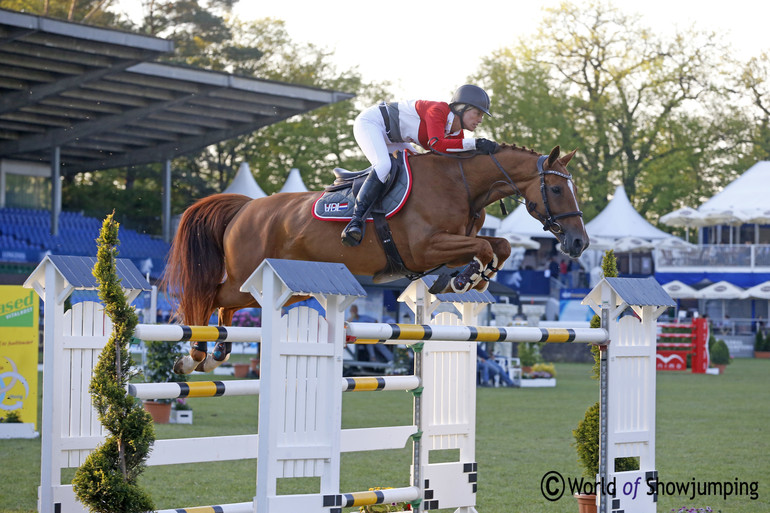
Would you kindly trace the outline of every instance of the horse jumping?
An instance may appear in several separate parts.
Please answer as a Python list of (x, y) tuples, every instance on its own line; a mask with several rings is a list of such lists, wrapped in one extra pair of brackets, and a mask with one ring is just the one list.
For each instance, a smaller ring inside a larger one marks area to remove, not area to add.
[[(495, 155), (478, 155), (462, 158), (431, 154), (416, 155), (409, 158), (413, 180), (411, 195), (403, 207), (389, 220), (394, 242), (406, 268), (415, 273), (429, 271), (445, 265), (449, 267), (467, 266), (462, 272), (433, 292), (463, 292), (472, 288), (483, 290), (511, 252), (507, 239), (477, 235), (484, 222), (485, 207), (503, 198), (514, 195), (526, 203), (528, 211), (556, 236), (563, 252), (573, 258), (580, 256), (589, 242), (577, 200), (577, 190), (566, 167), (576, 151), (561, 157), (558, 145), (546, 156), (521, 147), (503, 145)], [(217, 308), (219, 325), (230, 325), (235, 310), (260, 306), (251, 295), (240, 291), (240, 287), (265, 258), (344, 263), (354, 274), (374, 276), (386, 267), (386, 256), (374, 230), (369, 229), (358, 247), (344, 247), (339, 240), (340, 223), (317, 220), (310, 211), (320, 192), (283, 193), (257, 199), (237, 194), (216, 194), (198, 201), (184, 212), (170, 250), (163, 283), (167, 294), (178, 299), (177, 320), (188, 325), (204, 325)], [(178, 361), (175, 370), (185, 374), (197, 370), (209, 372), (227, 359), (230, 345), (222, 341), (207, 355), (207, 342), (192, 342), (191, 353)]]

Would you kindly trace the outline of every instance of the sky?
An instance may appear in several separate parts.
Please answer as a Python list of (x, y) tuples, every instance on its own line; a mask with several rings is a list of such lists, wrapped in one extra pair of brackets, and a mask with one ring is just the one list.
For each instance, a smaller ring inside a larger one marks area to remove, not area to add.
[[(375, 3), (359, 0), (282, 0), (267, 2), (256, 0), (241, 0), (234, 11), (243, 20), (271, 17), (284, 20), (290, 37), (297, 42), (309, 42), (334, 51), (333, 60), (339, 69), (358, 68), (364, 80), (370, 82), (390, 80), (395, 99), (424, 99), (448, 101), (455, 89), (466, 82), (467, 77), (476, 72), (483, 57), (500, 48), (511, 46), (520, 38), (535, 34), (544, 7), (558, 7), (558, 0), (520, 2), (515, 0), (449, 0), (434, 2), (393, 0)], [(770, 3), (753, 0), (733, 0), (726, 2), (707, 0), (696, 3), (661, 0), (615, 0), (612, 4), (627, 14), (640, 14), (643, 23), (663, 35), (694, 25), (696, 29), (720, 33), (734, 47), (736, 57), (748, 58), (770, 48), (767, 25), (770, 14)]]

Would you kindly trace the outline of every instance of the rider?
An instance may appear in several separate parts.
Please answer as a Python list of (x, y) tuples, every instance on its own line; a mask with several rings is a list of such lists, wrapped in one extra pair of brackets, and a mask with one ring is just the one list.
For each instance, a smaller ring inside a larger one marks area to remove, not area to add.
[(464, 130), (474, 131), (482, 121), (484, 113), (489, 115), (490, 101), (488, 94), (480, 87), (473, 85), (464, 85), (456, 90), (450, 103), (419, 100), (404, 101), (389, 103), (382, 102), (363, 111), (356, 118), (354, 124), (354, 137), (365, 155), (372, 165), (371, 171), (356, 197), (352, 218), (341, 234), (343, 245), (352, 246), (359, 245), (363, 237), (366, 213), (380, 195), (391, 169), (391, 153), (398, 150), (414, 151), (410, 143), (420, 144), (424, 149), (444, 153), (450, 153), (474, 150), (488, 155), (497, 151), (498, 143), (482, 138), (464, 138)]

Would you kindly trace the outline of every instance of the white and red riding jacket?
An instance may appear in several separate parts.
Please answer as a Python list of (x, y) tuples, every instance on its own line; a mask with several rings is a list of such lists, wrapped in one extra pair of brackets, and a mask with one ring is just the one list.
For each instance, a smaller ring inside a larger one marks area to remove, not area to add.
[(465, 139), (462, 128), (456, 132), (450, 132), (455, 116), (446, 102), (418, 100), (398, 101), (398, 110), (400, 130), (403, 141), (416, 143), (426, 149), (445, 153), (466, 151), (475, 149), (475, 139), (471, 138)]

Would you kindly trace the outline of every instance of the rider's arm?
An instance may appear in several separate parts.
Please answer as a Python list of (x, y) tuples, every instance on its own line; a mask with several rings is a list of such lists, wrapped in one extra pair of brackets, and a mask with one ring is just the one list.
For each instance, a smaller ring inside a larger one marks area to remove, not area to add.
[(452, 135), (447, 135), (446, 131), (451, 112), (447, 103), (441, 102), (418, 101), (416, 107), (421, 119), (420, 128), (420, 144), (427, 149), (444, 153), (461, 152), (475, 149), (475, 139), (465, 139), (462, 130)]

